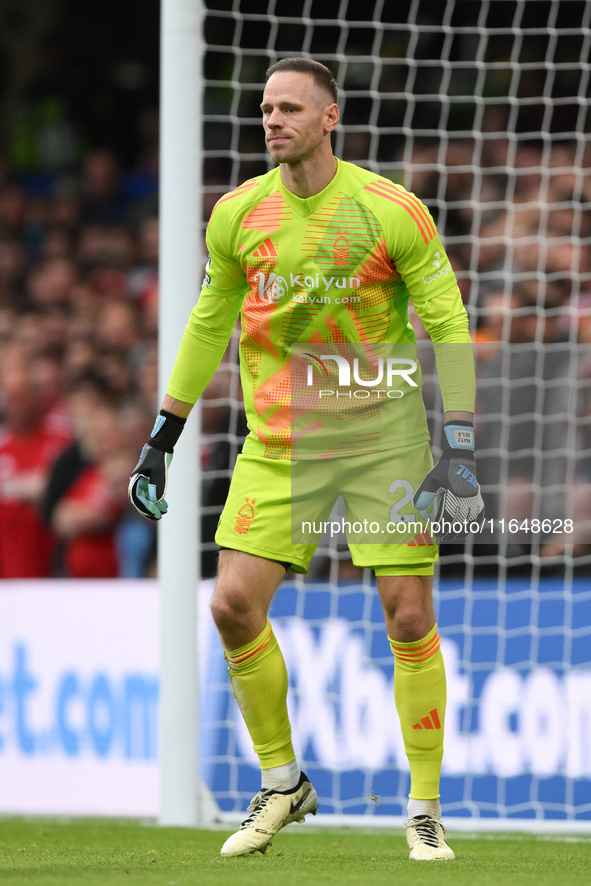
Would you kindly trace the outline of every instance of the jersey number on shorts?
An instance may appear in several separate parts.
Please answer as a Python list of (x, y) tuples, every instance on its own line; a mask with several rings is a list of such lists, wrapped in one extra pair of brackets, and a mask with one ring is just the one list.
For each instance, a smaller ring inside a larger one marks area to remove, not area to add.
[[(411, 483), (407, 479), (399, 478), (391, 482), (388, 492), (395, 495), (399, 490), (403, 490), (403, 494), (390, 509), (390, 522), (401, 522), (399, 521), (410, 522), (416, 520), (416, 514), (402, 514), (399, 512), (411, 502), (414, 494), (414, 490)], [(424, 519), (428, 519), (429, 515), (427, 511), (418, 511)]]

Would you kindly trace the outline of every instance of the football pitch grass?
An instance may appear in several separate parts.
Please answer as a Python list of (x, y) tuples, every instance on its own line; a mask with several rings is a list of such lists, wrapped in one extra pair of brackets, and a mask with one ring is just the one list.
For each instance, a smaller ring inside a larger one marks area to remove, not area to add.
[(440, 884), (444, 886), (518, 886), (522, 884), (549, 886), (591, 883), (591, 837), (536, 837), (525, 835), (472, 835), (449, 832), (450, 842), (458, 856), (455, 862), (409, 862), (403, 834), (349, 829), (329, 830), (292, 825), (275, 837), (269, 852), (239, 859), (221, 859), (218, 851), (229, 831), (158, 827), (135, 822), (104, 820), (0, 819), (0, 885), (5, 886), (65, 886), (120, 886), (258, 886), (277, 883), (281, 886), (315, 886), (319, 884), (355, 884), (377, 886)]

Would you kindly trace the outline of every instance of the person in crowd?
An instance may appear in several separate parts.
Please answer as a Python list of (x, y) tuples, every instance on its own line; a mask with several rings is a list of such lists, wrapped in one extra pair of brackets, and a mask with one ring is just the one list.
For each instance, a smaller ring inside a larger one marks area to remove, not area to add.
[(128, 467), (131, 454), (125, 443), (119, 407), (113, 402), (107, 384), (96, 378), (88, 377), (79, 381), (69, 394), (68, 403), (75, 427), (75, 441), (55, 462), (48, 480), (44, 503), (44, 517), (60, 543), (59, 561), (56, 565), (56, 571), (70, 578), (116, 578), (120, 573), (116, 536), (117, 527), (128, 505), (122, 493), (122, 480)]
[(56, 420), (55, 401), (49, 400), (47, 388), (42, 384), (39, 363), (18, 343), (3, 350), (0, 361), (0, 578), (51, 578), (56, 539), (52, 531), (43, 521), (40, 506), (52, 463), (68, 445), (73, 434), (67, 423)]

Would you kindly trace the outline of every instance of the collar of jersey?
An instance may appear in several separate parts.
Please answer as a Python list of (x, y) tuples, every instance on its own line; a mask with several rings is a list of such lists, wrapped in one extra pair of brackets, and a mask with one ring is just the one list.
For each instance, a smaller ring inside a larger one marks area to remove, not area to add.
[(287, 189), (282, 182), (280, 173), (278, 168), (279, 178), (279, 185), (280, 191), (286, 203), (295, 210), (296, 213), (302, 217), (307, 217), (311, 215), (323, 206), (332, 195), (339, 191), (340, 181), (343, 167), (341, 163), (337, 158), (337, 170), (334, 176), (326, 187), (319, 193), (309, 198), (304, 199), (300, 198)]

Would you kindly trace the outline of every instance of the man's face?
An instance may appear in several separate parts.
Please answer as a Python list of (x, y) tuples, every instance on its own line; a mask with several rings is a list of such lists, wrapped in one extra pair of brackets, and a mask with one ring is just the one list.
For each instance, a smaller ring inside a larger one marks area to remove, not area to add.
[(270, 77), (266, 85), (261, 106), (266, 143), (272, 159), (277, 163), (297, 164), (308, 159), (329, 140), (331, 132), (338, 120), (338, 109), (324, 89), (318, 87), (311, 75), (294, 72), (277, 72)]

